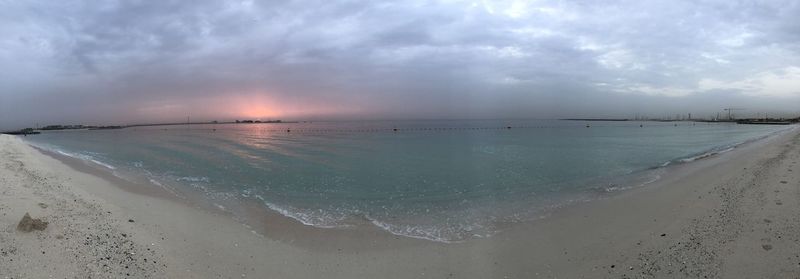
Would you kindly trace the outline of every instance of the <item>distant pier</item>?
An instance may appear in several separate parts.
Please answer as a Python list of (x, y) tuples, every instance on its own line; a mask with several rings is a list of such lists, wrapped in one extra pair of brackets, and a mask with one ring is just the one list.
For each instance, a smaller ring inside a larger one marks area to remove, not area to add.
[(568, 118), (566, 119), (560, 119), (558, 120), (577, 121), (631, 121), (628, 119), (608, 118)]

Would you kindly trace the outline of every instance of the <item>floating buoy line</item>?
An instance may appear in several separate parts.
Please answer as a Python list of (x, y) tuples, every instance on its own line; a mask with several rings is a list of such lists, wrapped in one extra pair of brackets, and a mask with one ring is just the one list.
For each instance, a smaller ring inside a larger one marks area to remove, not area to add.
[[(522, 125), (518, 126), (472, 127), (402, 127), (380, 128), (341, 128), (300, 128), (296, 127), (270, 128), (264, 128), (254, 129), (250, 131), (293, 134), (304, 133), (308, 134), (311, 133), (317, 134), (328, 133), (392, 133), (415, 132), (442, 132), (465, 131), (512, 131), (522, 129), (545, 129), (568, 128), (593, 128), (614, 127), (641, 128), (648, 127), (644, 124), (632, 125), (621, 125), (597, 126), (586, 124), (577, 124), (579, 125), (561, 126), (542, 125), (538, 126), (534, 125), (530, 126)], [(694, 126), (694, 124), (686, 125), (681, 125), (675, 124), (673, 125), (651, 125), (650, 127), (663, 128), (685, 126)], [(199, 129), (189, 129), (195, 131), (203, 131), (205, 130), (215, 132), (218, 130), (239, 130), (237, 129), (223, 129), (219, 128), (209, 129), (197, 128)], [(186, 130), (184, 129), (173, 129), (176, 130)], [(165, 130), (174, 130), (172, 129), (162, 129)]]

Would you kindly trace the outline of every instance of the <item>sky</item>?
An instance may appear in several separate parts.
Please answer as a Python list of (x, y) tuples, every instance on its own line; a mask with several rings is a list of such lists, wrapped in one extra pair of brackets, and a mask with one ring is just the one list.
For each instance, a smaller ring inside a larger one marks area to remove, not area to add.
[(800, 1), (613, 1), (456, 1), (224, 1), (206, 0), (184, 1), (28, 1), (0, 0), (0, 128), (14, 128), (45, 124), (125, 124), (149, 122), (181, 122), (189, 115), (193, 120), (276, 119), (301, 120), (348, 119), (526, 118), (670, 116), (691, 113), (696, 117), (709, 117), (728, 107), (745, 108), (737, 114), (751, 116), (766, 112), (779, 116), (800, 113)]

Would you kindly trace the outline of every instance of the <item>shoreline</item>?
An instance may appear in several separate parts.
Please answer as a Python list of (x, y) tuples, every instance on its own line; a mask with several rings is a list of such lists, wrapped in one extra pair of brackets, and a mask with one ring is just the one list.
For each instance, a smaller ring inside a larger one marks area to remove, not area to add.
[[(310, 240), (319, 239), (338, 239), (357, 240), (365, 237), (382, 240), (407, 238), (405, 242), (421, 245), (432, 240), (400, 236), (374, 226), (353, 228), (321, 228), (304, 224), (290, 217), (274, 211), (255, 201), (247, 202), (241, 206), (246, 217), (243, 221), (231, 212), (218, 208), (211, 202), (202, 200), (202, 197), (189, 197), (169, 191), (149, 182), (133, 182), (117, 176), (102, 167), (90, 165), (87, 161), (35, 147), (33, 148), (45, 155), (62, 163), (75, 171), (92, 175), (108, 181), (112, 185), (127, 193), (145, 196), (156, 199), (161, 199), (229, 218), (252, 230), (259, 235), (270, 239), (288, 242), (310, 248), (319, 249), (331, 249), (323, 242)], [(366, 249), (375, 249), (374, 245), (362, 247)], [(376, 243), (386, 243), (381, 240)], [(273, 230), (276, 226), (280, 230)]]
[[(395, 236), (417, 240), (445, 243), (459, 243), (493, 236), (500, 232), (525, 223), (535, 222), (565, 208), (597, 200), (603, 199), (655, 183), (663, 176), (669, 176), (673, 168), (687, 164), (692, 164), (699, 160), (711, 159), (738, 148), (789, 132), (795, 128), (788, 128), (729, 145), (719, 146), (703, 151), (667, 161), (660, 165), (638, 170), (622, 176), (587, 180), (581, 183), (592, 186), (580, 192), (565, 193), (558, 199), (541, 200), (542, 204), (532, 208), (525, 216), (515, 220), (495, 221), (490, 224), (491, 230), (488, 235), (472, 236), (456, 239), (435, 238), (431, 236), (421, 236), (396, 232), (367, 217), (353, 217), (348, 225), (340, 227), (321, 227), (305, 223), (285, 212), (254, 200), (243, 199), (239, 201), (240, 206), (221, 205), (204, 197), (201, 193), (180, 187), (168, 186), (133, 173), (127, 173), (123, 176), (117, 173), (117, 168), (102, 162), (81, 157), (50, 147), (41, 147), (26, 141), (26, 143), (45, 155), (62, 162), (76, 171), (87, 173), (100, 177), (129, 192), (159, 198), (163, 198), (183, 203), (189, 206), (228, 216), (253, 229), (260, 234), (275, 239), (289, 239), (299, 231), (304, 235), (313, 235), (317, 237), (328, 234), (341, 235), (346, 239), (348, 234), (361, 235), (370, 235), (374, 238), (386, 238)], [(263, 224), (279, 224), (286, 232), (267, 231)]]
[[(489, 225), (493, 228), (487, 236), (469, 236), (458, 239), (447, 239), (398, 233), (366, 217), (353, 217), (348, 226), (336, 227), (321, 227), (306, 223), (284, 212), (253, 200), (239, 200), (239, 206), (221, 205), (204, 197), (201, 193), (180, 187), (168, 187), (152, 180), (148, 181), (138, 174), (128, 173), (122, 177), (117, 173), (117, 169), (105, 163), (74, 156), (56, 149), (52, 150), (26, 142), (40, 152), (57, 160), (77, 171), (99, 176), (132, 193), (167, 199), (183, 203), (189, 206), (228, 216), (253, 229), (258, 233), (273, 239), (292, 240), (294, 235), (302, 235), (317, 238), (324, 236), (336, 239), (347, 239), (352, 235), (363, 236), (367, 235), (371, 238), (387, 239), (396, 236), (409, 239), (445, 243), (460, 243), (482, 238), (492, 237), (500, 232), (525, 223), (536, 222), (568, 207), (611, 197), (657, 182), (663, 176), (669, 176), (673, 169), (680, 167), (689, 167), (697, 161), (710, 159), (745, 146), (791, 131), (793, 127), (777, 131), (730, 145), (719, 146), (703, 151), (667, 161), (660, 165), (638, 170), (622, 176), (587, 180), (582, 182), (585, 186), (582, 192), (565, 193), (559, 198), (542, 200), (540, 205), (531, 208), (525, 216), (517, 220), (495, 221)], [(277, 231), (263, 224), (280, 224)]]
[[(8, 136), (0, 136), (0, 150), (6, 159), (0, 173), (5, 196), (0, 202), (3, 248), (13, 244), (18, 263), (3, 262), (0, 267), (22, 277), (37, 277), (59, 271), (72, 271), (76, 274), (106, 274), (100, 262), (72, 260), (69, 256), (52, 262), (53, 269), (34, 270), (20, 263), (21, 257), (30, 261), (51, 260), (48, 255), (60, 253), (55, 248), (42, 255), (28, 251), (32, 236), (42, 242), (41, 248), (66, 246), (82, 255), (104, 245), (83, 245), (59, 240), (54, 235), (71, 230), (97, 235), (98, 231), (72, 224), (103, 224), (107, 231), (136, 236), (130, 247), (153, 248), (151, 257), (163, 265), (144, 268), (131, 276), (135, 278), (165, 277), (176, 278), (250, 277), (295, 278), (321, 277), (342, 278), (384, 277), (389, 278), (505, 278), (556, 277), (581, 278), (612, 277), (765, 277), (798, 274), (800, 265), (791, 258), (799, 257), (800, 222), (791, 214), (800, 208), (800, 170), (791, 171), (800, 159), (800, 143), (797, 128), (791, 131), (689, 164), (676, 165), (669, 173), (653, 183), (604, 198), (559, 209), (545, 219), (513, 226), (490, 237), (446, 244), (400, 237), (366, 230), (338, 232), (334, 229), (286, 230), (292, 225), (270, 218), (262, 221), (264, 236), (222, 214), (194, 208), (180, 202), (122, 190), (114, 181), (78, 170)], [(12, 230), (22, 213), (29, 210), (34, 218), (42, 217), (52, 225), (44, 231), (25, 234)], [(20, 177), (19, 173), (30, 173), (47, 179)], [(36, 209), (39, 201), (57, 206)], [(84, 270), (74, 267), (79, 264), (98, 266)], [(108, 270), (115, 271), (123, 266), (112, 266)], [(63, 197), (74, 196), (71, 203)], [(64, 212), (84, 212), (70, 215)]]

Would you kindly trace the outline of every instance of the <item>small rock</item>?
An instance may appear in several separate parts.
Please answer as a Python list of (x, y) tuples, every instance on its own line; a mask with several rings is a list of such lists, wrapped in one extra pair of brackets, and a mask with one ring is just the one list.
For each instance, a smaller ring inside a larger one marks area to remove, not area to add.
[(48, 222), (43, 221), (40, 219), (33, 219), (27, 212), (20, 221), (17, 226), (17, 230), (25, 232), (30, 232), (36, 230), (42, 231), (47, 228)]
[(43, 209), (48, 207), (48, 205), (44, 203), (38, 203), (38, 206), (42, 208), (43, 208)]
[(772, 249), (773, 247), (772, 245), (768, 244), (763, 244), (762, 247), (764, 250), (768, 251)]
[(130, 223), (136, 222), (132, 219), (129, 219), (128, 222), (132, 222)]
[(664, 233), (663, 232), (660, 236), (664, 237), (665, 236), (667, 235)]

